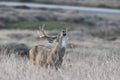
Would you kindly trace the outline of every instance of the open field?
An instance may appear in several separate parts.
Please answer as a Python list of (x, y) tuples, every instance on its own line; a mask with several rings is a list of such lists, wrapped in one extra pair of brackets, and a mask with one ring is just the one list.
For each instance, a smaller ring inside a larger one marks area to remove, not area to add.
[[(106, 41), (102, 39), (100, 39), (84, 33), (78, 30), (73, 30), (75, 31), (70, 31), (69, 34), (68, 46), (64, 58), (62, 66), (58, 71), (47, 69), (47, 70), (38, 66), (32, 66), (28, 58), (24, 57), (21, 57), (16, 54), (11, 54), (13, 53), (11, 50), (10, 54), (12, 55), (8, 56), (6, 54), (6, 50), (1, 51), (0, 54), (0, 79), (3, 80), (119, 80), (120, 78), (120, 53), (120, 39), (118, 38), (117, 40), (111, 41)], [(0, 44), (15, 43), (19, 44), (22, 43), (27, 45), (30, 47), (31, 47), (37, 44), (44, 44), (50, 46), (54, 46), (50, 44), (45, 40), (43, 40), (39, 39), (39, 37), (37, 33), (37, 30), (1, 30), (0, 33)], [(53, 30), (52, 31), (48, 31), (51, 35), (59, 31)], [(71, 50), (70, 45), (72, 45), (72, 49)]]
[[(120, 78), (120, 23), (120, 16), (118, 15), (104, 14), (92, 14), (83, 12), (73, 11), (58, 10), (46, 9), (40, 9), (18, 8), (14, 8), (2, 6), (0, 6), (0, 80), (119, 80)], [(32, 66), (29, 60), (28, 53), (29, 49), (34, 46), (40, 44), (46, 45), (50, 47), (54, 47), (55, 43), (53, 44), (48, 43), (47, 40), (41, 39), (40, 40), (39, 35), (37, 32), (39, 28), (42, 24), (46, 24), (45, 30), (51, 35), (54, 35), (60, 32), (61, 28), (69, 27), (68, 28), (69, 32), (68, 33), (68, 43), (65, 55), (63, 61), (62, 65), (58, 71), (57, 71), (53, 69), (46, 69), (39, 66)], [(101, 6), (108, 7), (119, 8), (119, 0), (104, 0), (100, 1), (96, 0), (50, 0), (49, 4), (50, 3), (60, 4), (81, 5), (81, 4), (85, 6)], [(36, 0), (36, 2), (49, 3), (45, 0)]]

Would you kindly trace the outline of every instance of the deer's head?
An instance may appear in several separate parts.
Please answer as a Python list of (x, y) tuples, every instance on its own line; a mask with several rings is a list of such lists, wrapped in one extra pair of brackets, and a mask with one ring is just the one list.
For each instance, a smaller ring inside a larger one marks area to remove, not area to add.
[(61, 31), (61, 32), (54, 36), (51, 36), (46, 33), (44, 29), (45, 25), (45, 24), (41, 26), (40, 29), (39, 34), (41, 30), (42, 34), (40, 34), (40, 38), (46, 39), (50, 42), (48, 43), (53, 43), (54, 40), (56, 40), (56, 42), (59, 42), (63, 39), (67, 39), (67, 29), (66, 28)]

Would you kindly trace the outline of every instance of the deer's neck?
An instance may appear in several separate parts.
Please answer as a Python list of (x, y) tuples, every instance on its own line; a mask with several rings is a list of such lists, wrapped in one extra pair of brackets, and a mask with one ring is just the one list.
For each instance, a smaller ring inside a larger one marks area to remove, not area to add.
[(67, 37), (65, 37), (61, 40), (60, 45), (61, 48), (66, 48), (67, 41)]
[(56, 44), (55, 49), (54, 51), (58, 53), (63, 49), (65, 50), (67, 42), (67, 38), (65, 37), (62, 39)]

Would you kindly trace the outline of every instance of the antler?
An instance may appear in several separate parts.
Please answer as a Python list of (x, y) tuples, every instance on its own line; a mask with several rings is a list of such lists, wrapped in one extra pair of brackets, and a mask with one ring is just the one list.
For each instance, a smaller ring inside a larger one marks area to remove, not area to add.
[(49, 36), (44, 30), (45, 24), (43, 24), (40, 28), (39, 26), (39, 31), (40, 29), (39, 34), (41, 30), (42, 34), (41, 36), (40, 34), (40, 38), (45, 38), (46, 39), (51, 43), (58, 37), (56, 36)]

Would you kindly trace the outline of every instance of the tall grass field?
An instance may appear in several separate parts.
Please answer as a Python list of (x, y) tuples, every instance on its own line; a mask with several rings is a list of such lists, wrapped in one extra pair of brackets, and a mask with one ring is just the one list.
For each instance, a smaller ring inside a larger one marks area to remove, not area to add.
[[(79, 31), (75, 30), (76, 31), (70, 31), (68, 36), (69, 36), (68, 44), (65, 55), (63, 61), (62, 65), (57, 71), (54, 69), (49, 69), (51, 68), (45, 69), (44, 67), (40, 67), (39, 65), (34, 66), (30, 64), (29, 58), (20, 56), (11, 51), (10, 50), (10, 55), (6, 55), (6, 49), (2, 50), (0, 53), (0, 80), (119, 80), (120, 78), (120, 40), (118, 39), (114, 41), (105, 41), (105, 40), (94, 37), (84, 34)], [(34, 46), (39, 44), (43, 44), (47, 46), (51, 46), (54, 47), (54, 45), (48, 43), (47, 40), (39, 39), (39, 37), (37, 33), (37, 30), (1, 30), (0, 33), (0, 44), (15, 43), (22, 43), (28, 45), (30, 48)], [(47, 31), (51, 34), (57, 32), (55, 31)], [(69, 47), (71, 44), (72, 48)]]

